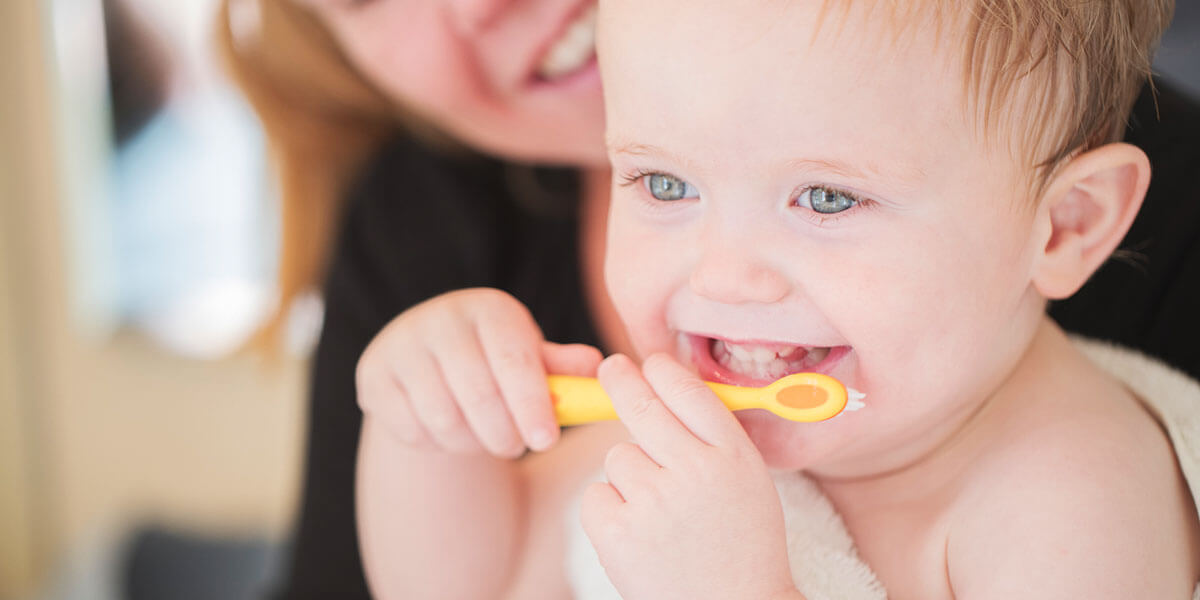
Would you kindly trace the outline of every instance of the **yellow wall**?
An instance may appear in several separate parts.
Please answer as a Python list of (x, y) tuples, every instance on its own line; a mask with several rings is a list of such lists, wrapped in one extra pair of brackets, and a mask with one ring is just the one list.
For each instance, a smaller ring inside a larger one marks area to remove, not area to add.
[(27, 257), (32, 237), (26, 229), (32, 205), (20, 199), (52, 199), (54, 192), (51, 150), (44, 137), (37, 135), (51, 129), (45, 109), (47, 77), (41, 67), (44, 57), (37, 6), (31, 1), (0, 2), (0, 91), (7, 106), (0, 113), (0, 532), (0, 597), (10, 597), (33, 588), (36, 574), (45, 568), (48, 556), (39, 485), (36, 468), (38, 440), (32, 431), (34, 419), (32, 396), (35, 384), (29, 342), (33, 334), (28, 317), (33, 296), (24, 286), (37, 264)]
[(299, 479), (302, 441), (304, 364), (293, 360), (270, 372), (246, 356), (210, 363), (171, 357), (130, 331), (92, 340), (74, 328), (70, 315), (61, 191), (63, 177), (54, 142), (57, 123), (41, 0), (4, 0), (0, 2), (0, 214), (0, 598), (17, 597), (39, 585), (57, 561), (101, 532), (116, 532), (138, 518), (153, 517), (181, 527), (281, 535), (289, 523)]

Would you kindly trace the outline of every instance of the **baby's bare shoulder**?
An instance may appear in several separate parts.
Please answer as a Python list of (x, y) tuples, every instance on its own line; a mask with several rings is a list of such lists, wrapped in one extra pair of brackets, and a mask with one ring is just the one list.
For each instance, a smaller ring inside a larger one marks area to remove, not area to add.
[(1128, 598), (1132, 597), (1189, 598), (1196, 581), (1198, 531), (1195, 506), (1178, 469), (1173, 451), (1164, 433), (1130, 393), (1122, 388), (1096, 386), (1070, 398), (1060, 398), (1013, 418), (997, 442), (978, 463), (955, 509), (947, 547), (948, 569), (957, 598), (1021, 597), (1026, 598)]

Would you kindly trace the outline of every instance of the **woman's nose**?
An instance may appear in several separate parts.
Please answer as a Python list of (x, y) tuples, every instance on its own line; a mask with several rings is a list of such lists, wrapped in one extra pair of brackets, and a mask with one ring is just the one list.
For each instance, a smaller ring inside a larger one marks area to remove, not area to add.
[(484, 29), (492, 22), (507, 5), (511, 4), (516, 0), (446, 0), (456, 24), (463, 33), (475, 33)]
[(779, 301), (789, 293), (791, 287), (786, 277), (771, 266), (755, 259), (751, 255), (725, 247), (708, 249), (691, 273), (690, 286), (695, 293), (711, 300), (727, 304), (760, 303), (767, 304)]

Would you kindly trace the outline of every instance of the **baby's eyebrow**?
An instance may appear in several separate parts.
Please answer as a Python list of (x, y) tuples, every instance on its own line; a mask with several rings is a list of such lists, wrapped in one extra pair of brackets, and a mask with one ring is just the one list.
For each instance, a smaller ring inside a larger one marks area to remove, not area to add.
[[(788, 170), (805, 171), (818, 171), (867, 182), (895, 182), (907, 187), (915, 187), (928, 177), (925, 170), (915, 165), (906, 164), (898, 161), (889, 163), (889, 168), (885, 169), (869, 161), (859, 161), (855, 163), (831, 158), (799, 158), (786, 161), (785, 166)], [(677, 164), (692, 165), (692, 161), (656, 146), (642, 143), (624, 142), (610, 138), (609, 146), (614, 154), (623, 154), (660, 157)]]
[(629, 142), (624, 142), (609, 138), (608, 145), (614, 154), (626, 154), (638, 156), (650, 156), (663, 158), (677, 164), (692, 165), (693, 162), (683, 157), (670, 152), (662, 148), (648, 144)]
[(889, 169), (883, 169), (879, 165), (864, 161), (857, 165), (848, 162), (831, 159), (798, 158), (788, 161), (787, 165), (790, 169), (808, 171), (814, 170), (833, 173), (845, 177), (867, 181), (889, 181), (914, 186), (927, 178), (927, 173), (918, 166), (897, 162), (891, 164)]

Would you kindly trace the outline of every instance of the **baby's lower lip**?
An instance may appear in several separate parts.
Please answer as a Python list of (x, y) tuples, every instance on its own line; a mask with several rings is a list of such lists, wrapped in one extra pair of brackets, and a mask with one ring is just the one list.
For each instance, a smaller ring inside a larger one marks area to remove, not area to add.
[[(758, 379), (732, 371), (716, 361), (712, 354), (713, 338), (687, 334), (688, 341), (692, 352), (692, 361), (696, 368), (700, 377), (704, 380), (746, 387), (762, 387), (773, 383), (773, 379)], [(817, 364), (806, 367), (803, 371), (825, 374), (829, 374), (833, 369), (851, 350), (851, 346), (836, 346), (831, 348), (827, 356)]]

